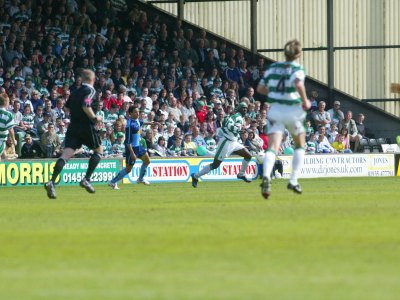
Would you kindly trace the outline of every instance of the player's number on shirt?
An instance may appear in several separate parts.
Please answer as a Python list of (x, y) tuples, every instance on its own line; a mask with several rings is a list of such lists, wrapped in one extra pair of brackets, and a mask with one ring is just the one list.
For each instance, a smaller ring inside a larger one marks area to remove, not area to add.
[(285, 76), (282, 76), (279, 81), (276, 88), (277, 92), (284, 93), (285, 91)]

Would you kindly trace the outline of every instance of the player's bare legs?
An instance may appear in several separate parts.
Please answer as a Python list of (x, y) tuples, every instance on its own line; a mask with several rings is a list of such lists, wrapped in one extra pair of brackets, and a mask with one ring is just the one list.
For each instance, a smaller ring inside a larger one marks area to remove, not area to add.
[(239, 155), (243, 157), (241, 168), (238, 174), (237, 173), (237, 178), (242, 180), (248, 183), (252, 182), (252, 180), (248, 178), (245, 174), (245, 172), (250, 162), (252, 157), (250, 153), (247, 149), (246, 147), (235, 152), (235, 154)]
[(292, 163), (292, 171), (290, 179), (287, 188), (294, 191), (296, 193), (301, 194), (302, 192), (301, 186), (298, 182), (298, 174), (303, 164), (305, 152), (304, 148), (305, 142), (305, 133), (302, 133), (298, 135), (293, 137), (293, 139), (295, 142), (296, 148), (294, 151)]
[(277, 132), (275, 133), (269, 134), (269, 146), (264, 156), (263, 165), (263, 177), (261, 185), (260, 184), (261, 190), (261, 195), (267, 200), (271, 192), (271, 178), (270, 176), (276, 160), (276, 155), (279, 151), (280, 144), (282, 140), (282, 133)]
[(210, 164), (205, 166), (203, 169), (196, 173), (191, 174), (192, 182), (192, 186), (195, 188), (197, 188), (198, 180), (200, 177), (204, 175), (209, 173), (210, 171), (218, 168), (222, 162), (215, 157), (213, 163)]

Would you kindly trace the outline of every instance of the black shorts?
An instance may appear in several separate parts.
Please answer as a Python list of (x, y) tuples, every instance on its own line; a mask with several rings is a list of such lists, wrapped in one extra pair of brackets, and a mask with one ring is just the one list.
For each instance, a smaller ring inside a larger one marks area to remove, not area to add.
[(70, 125), (66, 133), (65, 142), (65, 148), (71, 148), (75, 150), (80, 148), (84, 145), (93, 150), (100, 147), (101, 141), (98, 133), (93, 126), (83, 126), (79, 127)]

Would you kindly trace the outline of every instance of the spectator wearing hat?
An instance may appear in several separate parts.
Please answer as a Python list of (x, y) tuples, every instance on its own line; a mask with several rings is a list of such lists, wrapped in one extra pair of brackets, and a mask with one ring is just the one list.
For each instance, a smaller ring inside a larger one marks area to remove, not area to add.
[(340, 105), (341, 105), (340, 101), (336, 100), (334, 103), (333, 108), (329, 109), (328, 112), (330, 116), (331, 122), (337, 125), (344, 119), (344, 114), (340, 109)]
[(17, 100), (21, 103), (20, 110), (22, 112), (24, 107), (28, 105), (30, 106), (32, 111), (34, 111), (35, 107), (33, 105), (32, 101), (28, 99), (28, 95), (25, 91), (25, 89), (23, 93), (21, 89), (21, 97)]
[(222, 102), (221, 100), (216, 98), (212, 98), (211, 101), (212, 106), (213, 104), (213, 111), (215, 116), (216, 116), (219, 110), (222, 109), (223, 109)]
[(29, 100), (29, 96), (28, 91), (24, 86), (23, 89), (22, 87), (19, 94), (19, 98), (18, 96), (20, 102), (23, 103), (30, 103), (32, 104), (32, 108), (35, 109), (37, 108), (35, 107), (34, 107), (32, 102), (33, 101)]
[(203, 96), (202, 96), (199, 101), (196, 102), (195, 109), (196, 116), (199, 122), (200, 123), (204, 122), (206, 118), (207, 112), (206, 105), (207, 104), (203, 101), (207, 99)]
[(116, 135), (116, 141), (113, 143), (112, 148), (113, 155), (117, 157), (122, 157), (124, 152), (125, 152), (125, 145), (124, 143), (125, 137), (124, 133), (120, 132), (117, 132)]
[(29, 159), (37, 157), (39, 157), (42, 155), (42, 151), (38, 142), (33, 140), (30, 134), (26, 134), (24, 138), (24, 144), (22, 145), (21, 152), (21, 159)]

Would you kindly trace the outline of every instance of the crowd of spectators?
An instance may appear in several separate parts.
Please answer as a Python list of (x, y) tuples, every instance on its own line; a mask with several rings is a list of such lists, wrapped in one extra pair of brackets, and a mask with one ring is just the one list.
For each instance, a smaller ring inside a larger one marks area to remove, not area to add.
[[(254, 89), (266, 68), (264, 58), (248, 59), (243, 49), (228, 46), (226, 42), (210, 38), (204, 30), (196, 32), (186, 27), (178, 20), (172, 23), (163, 22), (158, 15), (149, 15), (132, 2), (121, 0), (0, 0), (0, 89), (11, 97), (9, 110), (14, 114), (15, 130), (23, 143), (21, 150), (21, 158), (45, 157), (57, 157), (62, 151), (64, 138), (69, 122), (69, 112), (63, 108), (70, 94), (82, 85), (80, 69), (92, 69), (96, 75), (96, 101), (94, 107), (95, 112), (103, 118), (103, 124), (98, 127), (102, 141), (105, 157), (121, 157), (124, 152), (124, 130), (128, 107), (133, 106), (140, 108), (140, 118), (147, 122), (157, 121), (160, 125), (144, 126), (142, 134), (142, 144), (152, 156), (170, 157), (183, 156), (214, 155), (218, 139), (218, 130), (223, 124), (225, 117), (233, 113), (240, 102), (246, 102), (249, 107), (240, 141), (254, 154), (267, 148), (268, 104), (255, 99)], [(343, 144), (357, 143), (359, 124), (353, 123), (351, 112), (344, 115), (335, 109), (326, 112), (321, 108), (323, 102), (319, 102), (317, 110), (310, 112), (310, 121), (307, 128), (308, 143), (315, 143), (315, 152), (327, 152), (320, 145), (322, 126), (333, 131), (332, 126), (336, 125), (344, 139), (337, 139), (337, 152)], [(282, 144), (282, 153), (290, 144), (290, 136), (286, 135)], [(88, 155), (88, 149), (83, 148), (76, 151), (76, 157)], [(17, 156), (15, 150), (9, 149), (9, 159)], [(348, 129), (347, 133), (342, 132), (343, 126)]]
[(341, 103), (336, 100), (332, 108), (326, 111), (326, 103), (323, 101), (318, 101), (316, 107), (310, 110), (306, 124), (306, 150), (308, 154), (321, 153), (344, 153), (361, 152), (360, 141), (363, 139), (368, 139), (364, 122), (365, 117), (363, 113), (359, 113), (356, 118), (356, 120), (353, 119), (353, 113), (349, 110), (345, 113), (340, 109)]

